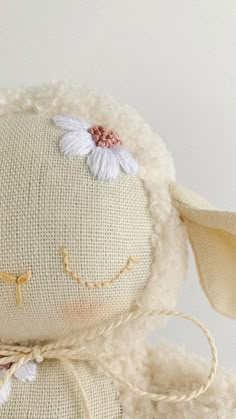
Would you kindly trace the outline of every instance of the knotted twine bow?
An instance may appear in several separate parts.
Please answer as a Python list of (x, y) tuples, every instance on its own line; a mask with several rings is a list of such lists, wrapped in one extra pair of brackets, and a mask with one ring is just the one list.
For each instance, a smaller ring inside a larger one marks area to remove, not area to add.
[[(5, 365), (13, 362), (3, 378), (0, 382), (0, 385), (4, 385), (11, 377), (17, 369), (28, 362), (33, 360), (40, 364), (44, 360), (54, 359), (58, 360), (66, 366), (71, 371), (75, 378), (83, 405), (84, 414), (87, 419), (92, 419), (89, 406), (89, 402), (85, 393), (78, 374), (75, 369), (72, 361), (83, 361), (94, 362), (101, 367), (105, 374), (112, 379), (115, 384), (118, 384), (139, 396), (154, 401), (177, 402), (188, 401), (197, 397), (205, 392), (213, 381), (216, 372), (217, 364), (217, 352), (214, 340), (205, 326), (199, 321), (191, 316), (178, 311), (166, 310), (157, 310), (143, 311), (140, 309), (123, 315), (118, 319), (112, 322), (86, 332), (83, 334), (64, 338), (58, 341), (42, 345), (29, 346), (11, 345), (0, 343), (0, 350), (1, 364)], [(112, 359), (112, 354), (104, 353), (100, 354), (89, 352), (84, 345), (85, 340), (89, 341), (117, 328), (121, 325), (144, 316), (147, 317), (160, 316), (162, 315), (180, 317), (190, 321), (200, 328), (207, 338), (211, 350), (212, 358), (212, 365), (205, 383), (198, 388), (188, 393), (180, 395), (173, 395), (157, 394), (144, 391), (140, 389), (122, 377), (113, 372), (111, 368), (106, 364), (106, 359)]]

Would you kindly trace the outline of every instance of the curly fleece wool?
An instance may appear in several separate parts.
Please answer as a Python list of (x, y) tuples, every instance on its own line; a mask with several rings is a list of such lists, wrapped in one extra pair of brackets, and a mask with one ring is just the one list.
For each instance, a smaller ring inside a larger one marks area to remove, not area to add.
[[(176, 403), (167, 403), (163, 402), (155, 403), (136, 398), (124, 393), (121, 398), (125, 413), (124, 419), (209, 419), (236, 419), (236, 376), (231, 372), (223, 368), (219, 368), (216, 375), (214, 382), (206, 392), (197, 398), (188, 402)], [(156, 346), (148, 347), (142, 354), (142, 361), (140, 358), (139, 368), (136, 373), (135, 377), (136, 383), (144, 388), (148, 388), (152, 391), (160, 391), (165, 392), (169, 390), (173, 393), (177, 389), (182, 393), (198, 386), (204, 379), (208, 365), (200, 356), (187, 354), (184, 348), (162, 341)], [(138, 356), (135, 349), (131, 357)]]

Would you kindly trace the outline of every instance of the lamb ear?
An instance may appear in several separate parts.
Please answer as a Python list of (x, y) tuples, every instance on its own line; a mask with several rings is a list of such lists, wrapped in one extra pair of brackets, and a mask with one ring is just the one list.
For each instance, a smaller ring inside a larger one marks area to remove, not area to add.
[(223, 314), (236, 319), (236, 213), (216, 210), (212, 205), (200, 196), (182, 186), (172, 182), (169, 186), (170, 193), (173, 204), (180, 214), (180, 216), (186, 227), (188, 235), (193, 251), (201, 285), (209, 300), (214, 309)]

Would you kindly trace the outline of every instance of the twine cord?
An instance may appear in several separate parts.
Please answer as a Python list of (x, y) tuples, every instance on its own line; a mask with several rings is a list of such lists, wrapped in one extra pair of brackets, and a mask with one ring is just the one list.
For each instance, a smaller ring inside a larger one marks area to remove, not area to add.
[(79, 377), (72, 363), (72, 362), (67, 359), (63, 358), (64, 359), (61, 359), (62, 364), (64, 364), (70, 371), (74, 377), (77, 384), (77, 387), (79, 391), (83, 406), (83, 412), (86, 419), (92, 419), (92, 417), (90, 411), (88, 399), (85, 392), (84, 391), (83, 386)]
[[(168, 310), (157, 310), (143, 311), (140, 309), (123, 315), (114, 321), (93, 329), (82, 334), (61, 339), (61, 340), (43, 345), (27, 346), (0, 344), (0, 348), (1, 364), (4, 365), (13, 362), (11, 366), (6, 372), (0, 383), (0, 385), (4, 385), (19, 367), (25, 364), (29, 361), (33, 360), (39, 363), (46, 359), (57, 359), (74, 375), (77, 386), (83, 405), (84, 414), (87, 419), (92, 419), (89, 406), (89, 401), (84, 390), (78, 374), (75, 369), (72, 361), (83, 361), (94, 362), (100, 365), (105, 374), (112, 379), (114, 383), (121, 385), (122, 387), (130, 390), (137, 395), (153, 401), (178, 402), (189, 401), (203, 394), (210, 386), (214, 378), (217, 367), (217, 351), (215, 343), (208, 329), (198, 320), (189, 315), (178, 311)], [(112, 370), (106, 363), (106, 358), (112, 359), (112, 354), (100, 354), (89, 352), (84, 345), (84, 340), (88, 341), (94, 339), (111, 330), (117, 329), (120, 325), (142, 317), (163, 316), (161, 315), (180, 317), (193, 323), (201, 330), (206, 337), (210, 347), (212, 358), (212, 363), (210, 371), (205, 382), (198, 388), (188, 393), (177, 395), (152, 393), (141, 390), (123, 377), (116, 374)]]

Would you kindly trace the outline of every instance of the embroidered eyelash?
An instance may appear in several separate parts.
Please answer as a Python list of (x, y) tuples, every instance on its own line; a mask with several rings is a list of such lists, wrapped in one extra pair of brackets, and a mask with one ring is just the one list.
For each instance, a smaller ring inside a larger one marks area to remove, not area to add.
[(138, 164), (134, 157), (122, 146), (122, 142), (119, 137), (115, 132), (100, 125), (94, 125), (90, 127), (87, 123), (77, 118), (73, 118), (68, 116), (59, 115), (52, 118), (55, 125), (68, 131), (60, 140), (59, 146), (62, 152), (67, 156), (87, 156), (87, 164), (93, 176), (102, 181), (112, 181), (116, 179), (121, 169), (125, 173), (129, 175), (135, 175), (138, 171)]
[(63, 247), (61, 251), (63, 258), (64, 272), (66, 273), (75, 280), (82, 286), (92, 289), (99, 288), (103, 288), (112, 286), (114, 283), (116, 281), (123, 275), (127, 272), (131, 272), (134, 268), (134, 264), (139, 262), (139, 258), (134, 257), (130, 256), (126, 264), (112, 279), (103, 281), (95, 282), (90, 282), (82, 278), (71, 270), (70, 267), (69, 253), (67, 249)]
[(0, 280), (1, 280), (7, 283), (15, 283), (16, 285), (16, 302), (18, 306), (22, 304), (22, 285), (26, 284), (28, 282), (32, 275), (32, 273), (33, 272), (29, 271), (19, 276), (15, 276), (11, 274), (3, 272), (0, 272)]

